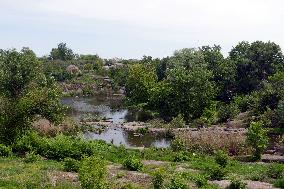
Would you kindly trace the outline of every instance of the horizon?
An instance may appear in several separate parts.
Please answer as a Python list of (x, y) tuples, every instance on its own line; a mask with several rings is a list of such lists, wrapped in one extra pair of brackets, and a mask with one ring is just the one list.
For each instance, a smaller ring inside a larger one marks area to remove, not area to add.
[(46, 55), (62, 41), (77, 54), (97, 54), (103, 58), (112, 58), (117, 57), (127, 59), (139, 59), (145, 55), (160, 58), (172, 55), (175, 50), (186, 48), (196, 48), (207, 45), (211, 46), (215, 44), (221, 46), (223, 55), (226, 56), (231, 49), (241, 41), (253, 42), (258, 40), (276, 42), (280, 47), (284, 47), (284, 39), (282, 35), (284, 28), (280, 23), (284, 15), (284, 2), (277, 0), (270, 1), (258, 0), (247, 1), (243, 0), (238, 1), (232, 0), (219, 0), (212, 2), (208, 0), (179, 0), (175, 1), (169, 0), (158, 0), (154, 1), (146, 0), (125, 0), (117, 1), (113, 0), (99, 1), (83, 0), (79, 2), (72, 0), (62, 0), (58, 3), (54, 0), (28, 0), (24, 2), (17, 0), (13, 1), (4, 0), (0, 1), (2, 30), (0, 31), (1, 49), (29, 47), (40, 57)]

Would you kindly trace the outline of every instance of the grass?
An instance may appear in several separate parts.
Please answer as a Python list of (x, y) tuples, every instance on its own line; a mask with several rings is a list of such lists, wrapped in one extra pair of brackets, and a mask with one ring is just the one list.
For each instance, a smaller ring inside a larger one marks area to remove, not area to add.
[(11, 189), (21, 188), (25, 189), (34, 188), (69, 188), (73, 189), (74, 188), (78, 188), (78, 186), (71, 184), (73, 183), (68, 183), (64, 182), (53, 185), (51, 181), (51, 176), (53, 172), (58, 171), (62, 171), (63, 167), (62, 163), (50, 160), (41, 160), (31, 163), (25, 163), (23, 158), (10, 157), (8, 158), (0, 158), (0, 188)]

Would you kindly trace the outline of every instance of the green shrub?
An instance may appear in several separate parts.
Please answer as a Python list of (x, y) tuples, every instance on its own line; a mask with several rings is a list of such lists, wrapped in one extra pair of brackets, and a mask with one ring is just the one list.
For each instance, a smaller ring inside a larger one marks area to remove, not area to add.
[(274, 184), (274, 187), (280, 188), (284, 189), (284, 178), (282, 178), (277, 180), (276, 180)]
[(171, 122), (169, 124), (170, 128), (184, 128), (186, 126), (185, 123), (183, 116), (180, 114), (178, 114), (178, 116), (173, 118)]
[(71, 158), (65, 158), (64, 161), (64, 170), (70, 172), (77, 172), (79, 171), (80, 163), (79, 161)]
[(227, 172), (225, 169), (219, 166), (215, 167), (214, 167), (210, 169), (209, 170), (209, 176), (211, 180), (221, 180), (226, 176)]
[(11, 155), (12, 154), (12, 150), (11, 147), (9, 147), (3, 144), (0, 144), (0, 157), (7, 157)]
[(185, 152), (181, 151), (179, 152), (177, 152), (174, 156), (173, 162), (174, 160), (174, 162), (178, 162), (189, 161), (190, 159), (190, 158)]
[(261, 122), (251, 122), (249, 129), (248, 127), (247, 138), (247, 142), (253, 149), (253, 160), (257, 160), (261, 159), (261, 155), (266, 148), (268, 144), (268, 139), (267, 132), (263, 127), (263, 123)]
[(164, 170), (160, 169), (159, 169), (155, 170), (155, 171), (153, 175), (153, 179), (152, 181), (154, 188), (155, 189), (162, 189), (164, 187), (163, 182), (164, 184), (165, 175)]
[(246, 187), (246, 183), (243, 182), (239, 180), (232, 180), (231, 183), (227, 188), (228, 189), (245, 189)]
[(136, 158), (131, 156), (124, 160), (123, 165), (123, 167), (131, 171), (141, 171), (143, 169), (143, 165), (140, 160)]
[(86, 157), (82, 159), (81, 165), (79, 169), (79, 180), (83, 189), (105, 189), (109, 188), (107, 181), (107, 172), (106, 161), (100, 158), (93, 156), (91, 157)]
[(138, 128), (136, 132), (143, 135), (147, 133), (148, 133), (149, 129), (148, 127), (141, 127), (143, 128)]
[(33, 163), (42, 159), (42, 157), (40, 155), (36, 154), (33, 152), (29, 153), (28, 152), (25, 156), (24, 162), (27, 163)]
[(221, 167), (225, 168), (228, 163), (228, 159), (229, 159), (228, 155), (223, 151), (222, 150), (218, 150), (215, 154), (215, 162), (221, 166)]
[(209, 183), (207, 183), (207, 179), (202, 175), (198, 174), (194, 179), (194, 181), (197, 187), (200, 188), (205, 186)]
[(180, 174), (177, 174), (176, 176), (175, 174), (171, 180), (170, 185), (168, 188), (171, 189), (188, 189), (187, 185), (183, 178), (182, 178)]
[(225, 122), (229, 119), (233, 118), (241, 111), (237, 108), (239, 107), (233, 103), (229, 104), (224, 104), (220, 106), (218, 112), (218, 116), (219, 122)]
[(268, 171), (267, 170), (267, 174), (270, 178), (277, 179), (282, 178), (284, 175), (284, 169), (282, 165), (276, 164), (272, 164), (271, 166), (270, 164)]
[(175, 138), (171, 143), (170, 146), (173, 151), (185, 151), (186, 149), (186, 147), (183, 141), (179, 138)]

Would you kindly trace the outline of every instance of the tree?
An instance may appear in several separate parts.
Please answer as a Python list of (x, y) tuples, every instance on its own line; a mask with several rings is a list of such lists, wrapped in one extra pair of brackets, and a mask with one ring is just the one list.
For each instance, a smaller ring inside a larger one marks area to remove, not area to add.
[(27, 129), (29, 129), (35, 117), (39, 115), (48, 119), (51, 121), (58, 121), (62, 116), (59, 92), (52, 78), (48, 78), (43, 74), (42, 65), (33, 52), (27, 48), (23, 48), (19, 53), (15, 50), (1, 50), (0, 55), (0, 134), (0, 142), (7, 143), (11, 143)]
[(75, 56), (73, 52), (72, 49), (68, 48), (66, 44), (67, 43), (59, 43), (57, 48), (53, 48), (50, 53), (50, 59), (55, 60), (64, 60), (62, 61), (71, 60), (75, 58)]
[(267, 80), (268, 76), (272, 75), (278, 71), (283, 69), (283, 55), (279, 46), (272, 42), (267, 42), (257, 41), (252, 43), (244, 42), (239, 43), (236, 47), (233, 48), (229, 54), (230, 59), (234, 61), (237, 67), (237, 84), (239, 93), (243, 93), (247, 94), (254, 90), (259, 88), (259, 85), (263, 80)]
[(224, 101), (222, 102), (227, 102), (231, 101), (236, 92), (235, 88), (236, 72), (236, 67), (233, 61), (224, 58), (221, 52), (221, 47), (216, 45), (212, 47), (208, 46), (204, 46), (199, 49), (202, 53), (209, 70), (211, 70), (213, 74), (213, 80), (218, 88), (217, 100)]
[(248, 127), (247, 138), (247, 142), (253, 149), (253, 156), (254, 160), (259, 160), (261, 157), (261, 155), (266, 148), (268, 144), (268, 139), (267, 132), (264, 128), (263, 130), (263, 123), (261, 122), (252, 122), (250, 125), (249, 129)]
[(150, 91), (154, 86), (157, 81), (157, 76), (156, 76), (154, 67), (150, 65), (134, 64), (135, 65), (130, 65), (126, 82), (126, 94), (128, 98), (132, 103), (136, 104), (143, 103), (147, 103), (150, 97)]

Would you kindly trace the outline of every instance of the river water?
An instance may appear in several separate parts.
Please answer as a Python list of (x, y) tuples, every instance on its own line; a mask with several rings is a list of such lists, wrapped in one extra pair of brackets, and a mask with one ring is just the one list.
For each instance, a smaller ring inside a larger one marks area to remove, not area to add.
[(132, 110), (126, 109), (123, 105), (122, 97), (118, 96), (108, 96), (99, 95), (92, 97), (81, 97), (77, 98), (71, 97), (66, 97), (62, 99), (62, 103), (70, 107), (70, 109), (67, 114), (72, 117), (75, 121), (79, 121), (81, 117), (87, 114), (103, 117), (112, 122), (112, 126), (107, 128), (100, 133), (94, 132), (89, 132), (84, 133), (84, 137), (91, 140), (94, 139), (99, 139), (115, 145), (124, 145), (127, 147), (149, 147), (151, 146), (160, 148), (163, 147), (168, 147), (170, 144), (170, 140), (164, 136), (160, 135), (155, 135), (148, 133), (142, 135), (138, 135), (132, 131), (126, 131), (114, 125), (119, 124), (123, 124), (124, 122), (143, 121), (147, 120), (150, 117), (144, 112), (140, 112)]

